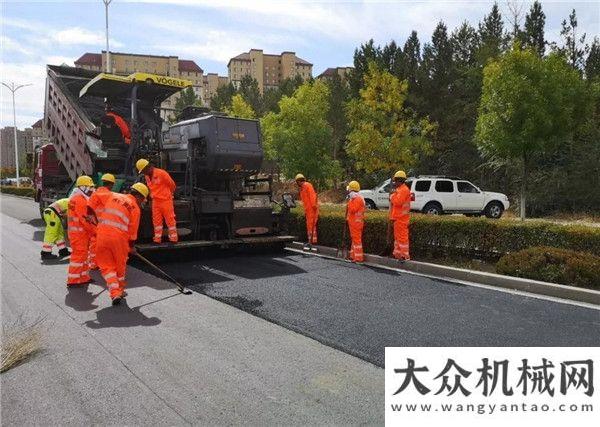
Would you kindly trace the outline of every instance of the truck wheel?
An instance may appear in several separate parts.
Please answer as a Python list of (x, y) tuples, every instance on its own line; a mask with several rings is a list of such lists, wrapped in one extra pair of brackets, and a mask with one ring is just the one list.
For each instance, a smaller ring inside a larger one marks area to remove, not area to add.
[(377, 207), (373, 200), (367, 199), (365, 200), (366, 208), (372, 210), (377, 210)]
[(494, 219), (498, 219), (502, 216), (504, 209), (503, 205), (501, 203), (497, 202), (490, 202), (486, 207), (484, 211), (485, 216), (488, 218)]
[(423, 213), (428, 214), (435, 215), (439, 215), (443, 214), (443, 210), (441, 205), (437, 202), (428, 202), (424, 207), (422, 211)]

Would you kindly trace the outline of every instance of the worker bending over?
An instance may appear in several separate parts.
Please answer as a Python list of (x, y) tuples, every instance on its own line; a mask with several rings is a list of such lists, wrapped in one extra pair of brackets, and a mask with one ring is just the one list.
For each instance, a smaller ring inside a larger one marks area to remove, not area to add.
[(410, 209), (411, 197), (409, 188), (404, 184), (407, 177), (405, 171), (397, 171), (393, 177), (393, 184), (395, 187), (395, 192), (391, 194), (390, 201), (390, 219), (393, 223), (394, 239), (394, 244), (393, 255), (395, 259), (406, 260), (410, 259), (409, 252), (409, 231)]
[(141, 183), (134, 183), (129, 194), (123, 194), (113, 193), (106, 203), (98, 219), (97, 252), (97, 260), (102, 276), (106, 282), (113, 305), (119, 304), (126, 295), (125, 291), (126, 283), (125, 277), (127, 260), (130, 252), (135, 250), (133, 246), (137, 236), (141, 213), (141, 207), (148, 196), (149, 191), (147, 186)]
[[(68, 210), (69, 198), (64, 198), (54, 202), (43, 211), (43, 217), (46, 224), (43, 243), (41, 253), (41, 260), (51, 260), (64, 257), (69, 256), (70, 252), (65, 244), (65, 234), (61, 219), (66, 218)], [(52, 248), (55, 243), (59, 251), (59, 256), (52, 254)]]
[(360, 186), (357, 181), (351, 181), (347, 187), (348, 194), (347, 199), (347, 211), (346, 220), (349, 228), (351, 240), (350, 260), (354, 262), (364, 262), (364, 256), (362, 242), (362, 236), (364, 225), (365, 202), (363, 197), (359, 194)]
[[(90, 214), (95, 217), (97, 223), (97, 218), (104, 208), (104, 206), (112, 194), (112, 188), (116, 181), (114, 175), (108, 173), (101, 176), (102, 187), (100, 187), (93, 192), (88, 201), (88, 206), (91, 210)], [(96, 257), (96, 235), (94, 234), (90, 240), (90, 244), (88, 264), (90, 269), (93, 270), (97, 268)]]
[(67, 286), (85, 285), (91, 282), (88, 263), (90, 238), (95, 234), (95, 227), (88, 213), (88, 200), (94, 189), (94, 183), (90, 177), (84, 175), (77, 178), (74, 191), (69, 199), (68, 210), (68, 235), (72, 249), (68, 271)]
[(318, 202), (317, 195), (312, 184), (308, 182), (302, 174), (296, 174), (295, 181), (299, 188), (299, 196), (304, 206), (306, 223), (308, 244), (317, 244), (317, 233), (318, 209)]
[(104, 121), (106, 121), (110, 124), (114, 123), (119, 129), (123, 138), (125, 143), (129, 145), (131, 140), (131, 135), (130, 128), (127, 122), (118, 114), (113, 110), (111, 106), (107, 103), (105, 106), (105, 117)]
[(174, 243), (178, 241), (176, 222), (173, 200), (176, 184), (167, 171), (153, 166), (147, 159), (139, 159), (136, 163), (136, 168), (139, 173), (144, 173), (146, 182), (152, 196), (151, 208), (152, 210), (152, 218), (154, 229), (154, 234), (153, 241), (161, 244), (163, 231), (163, 219), (167, 226), (168, 232), (168, 238), (170, 242)]

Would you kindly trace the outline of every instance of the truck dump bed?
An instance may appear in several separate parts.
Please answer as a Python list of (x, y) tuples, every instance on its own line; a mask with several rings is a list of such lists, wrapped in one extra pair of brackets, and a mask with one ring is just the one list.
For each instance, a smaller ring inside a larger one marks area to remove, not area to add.
[[(81, 89), (99, 74), (94, 71), (64, 66), (47, 65), (47, 73), (44, 118), (44, 124), (56, 150), (56, 155), (73, 181), (80, 175), (85, 174), (91, 175), (94, 171), (95, 153), (99, 147), (93, 145), (88, 134), (95, 130), (105, 112), (103, 99), (99, 97), (79, 97)], [(120, 105), (114, 105), (115, 110), (119, 111), (124, 117), (128, 117), (128, 105), (124, 103)]]

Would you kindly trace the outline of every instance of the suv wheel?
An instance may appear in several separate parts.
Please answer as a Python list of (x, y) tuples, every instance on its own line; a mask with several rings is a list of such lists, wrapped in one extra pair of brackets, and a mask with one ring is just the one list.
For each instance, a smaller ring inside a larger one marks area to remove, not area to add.
[(426, 214), (437, 215), (441, 215), (443, 212), (442, 206), (439, 203), (435, 202), (428, 202), (424, 207), (422, 211), (422, 212)]
[(365, 200), (366, 208), (372, 210), (377, 210), (377, 207), (373, 200), (367, 199)]
[(488, 218), (494, 219), (498, 219), (502, 216), (504, 209), (503, 205), (499, 202), (490, 202), (486, 207), (484, 211), (485, 216)]

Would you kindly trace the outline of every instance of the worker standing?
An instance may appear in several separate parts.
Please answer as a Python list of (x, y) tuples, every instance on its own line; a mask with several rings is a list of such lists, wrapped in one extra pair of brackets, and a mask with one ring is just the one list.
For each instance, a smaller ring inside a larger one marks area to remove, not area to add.
[[(93, 215), (97, 218), (103, 210), (106, 203), (112, 193), (112, 188), (116, 181), (114, 175), (107, 173), (101, 177), (102, 187), (100, 187), (93, 192), (88, 201), (88, 206), (92, 211)], [(88, 262), (90, 270), (94, 270), (97, 268), (96, 257), (96, 234), (91, 236)]]
[(365, 199), (359, 194), (360, 188), (360, 184), (356, 181), (352, 181), (347, 185), (348, 196), (346, 220), (349, 228), (351, 240), (350, 260), (354, 262), (364, 262), (364, 256), (362, 242), (362, 236), (364, 225)]
[[(63, 198), (54, 202), (43, 211), (43, 217), (46, 225), (41, 253), (41, 260), (53, 260), (59, 257), (64, 257), (69, 256), (70, 252), (65, 243), (65, 234), (61, 219), (66, 218), (68, 210), (69, 198)], [(59, 256), (52, 254), (52, 248), (55, 243), (59, 251)]]
[(295, 180), (299, 188), (299, 196), (304, 206), (306, 223), (308, 244), (317, 244), (317, 225), (319, 212), (317, 195), (311, 183), (309, 183), (303, 175), (299, 173), (296, 175)]
[(141, 183), (134, 183), (129, 194), (121, 194), (113, 193), (106, 203), (98, 219), (97, 253), (97, 260), (102, 276), (106, 282), (113, 305), (117, 305), (126, 295), (125, 291), (126, 283), (125, 277), (127, 260), (130, 252), (135, 250), (133, 245), (136, 240), (141, 214), (141, 207), (148, 196), (149, 191), (147, 186)]
[(83, 175), (77, 178), (74, 191), (69, 199), (68, 210), (68, 235), (72, 249), (68, 271), (67, 286), (85, 285), (92, 281), (89, 275), (88, 256), (90, 238), (95, 232), (95, 227), (90, 221), (88, 211), (88, 200), (93, 191), (94, 185), (92, 179), (88, 176)]
[(163, 231), (163, 219), (167, 226), (168, 232), (168, 238), (170, 242), (176, 243), (178, 238), (173, 200), (176, 184), (167, 171), (153, 166), (147, 159), (139, 159), (136, 163), (136, 168), (139, 173), (143, 173), (152, 196), (152, 200), (151, 204), (154, 233), (153, 241), (161, 244)]
[(410, 209), (411, 197), (409, 188), (405, 184), (407, 176), (405, 172), (400, 170), (395, 173), (392, 180), (395, 190), (391, 195), (390, 200), (390, 219), (393, 223), (394, 239), (394, 244), (393, 255), (395, 259), (406, 260), (410, 259), (409, 252), (409, 231)]

